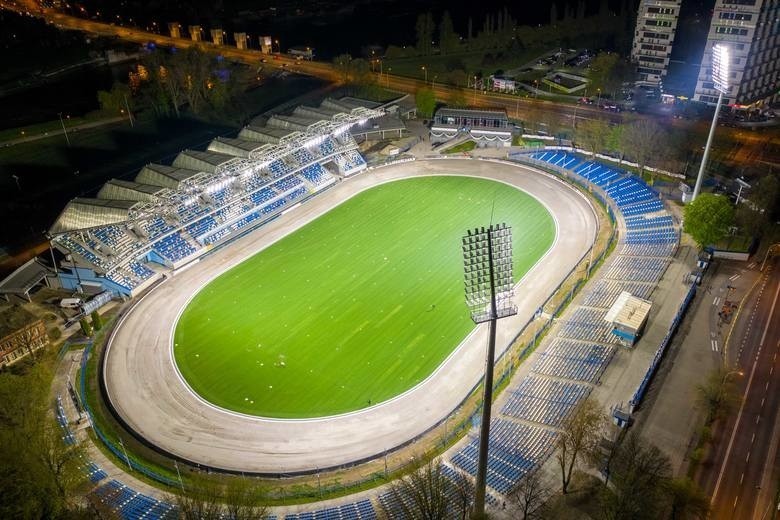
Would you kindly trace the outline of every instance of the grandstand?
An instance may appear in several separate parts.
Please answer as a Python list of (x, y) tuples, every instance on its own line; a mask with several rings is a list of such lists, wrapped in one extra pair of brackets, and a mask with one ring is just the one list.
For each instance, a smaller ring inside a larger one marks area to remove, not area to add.
[(69, 202), (49, 230), (52, 246), (66, 257), (58, 274), (61, 287), (71, 290), (84, 282), (97, 283), (112, 293), (133, 296), (169, 271), (190, 263), (213, 248), (261, 225), (286, 209), (335, 183), (340, 176), (348, 176), (361, 171), (367, 166), (349, 129), (385, 116), (384, 108), (350, 98), (345, 101), (326, 98), (318, 107), (298, 107), (289, 115), (254, 118), (235, 138), (217, 137), (203, 150), (183, 150), (170, 165), (148, 164), (131, 180), (112, 179), (101, 188), (94, 198), (76, 198)]
[[(589, 395), (610, 362), (620, 343), (612, 331), (612, 325), (603, 319), (623, 291), (644, 299), (648, 298), (668, 266), (679, 242), (679, 233), (672, 218), (653, 190), (640, 179), (623, 171), (559, 150), (545, 150), (532, 153), (511, 154), (509, 159), (542, 167), (573, 179), (587, 188), (597, 187), (605, 194), (622, 227), (621, 242), (616, 256), (606, 269), (604, 276), (585, 292), (581, 304), (555, 328), (545, 349), (539, 353), (529, 373), (507, 392), (502, 409), (492, 419), (488, 465), (487, 484), (495, 492), (504, 494), (510, 490), (527, 474), (544, 462), (551, 453), (560, 428), (571, 415), (579, 402)], [(475, 437), (453, 454), (450, 460), (453, 465), (475, 476), (476, 471), (478, 438)]]

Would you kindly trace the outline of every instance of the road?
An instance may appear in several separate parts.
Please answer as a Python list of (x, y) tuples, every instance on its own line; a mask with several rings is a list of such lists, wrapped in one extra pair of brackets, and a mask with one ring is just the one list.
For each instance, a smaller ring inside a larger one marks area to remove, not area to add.
[(698, 482), (712, 496), (712, 518), (732, 520), (774, 518), (769, 512), (774, 506), (777, 477), (775, 470), (780, 429), (780, 378), (775, 373), (780, 342), (780, 259), (776, 258), (767, 265), (763, 275), (744, 304), (734, 326), (729, 348), (729, 359), (743, 375), (733, 374), (742, 398), (737, 411), (730, 416), (720, 433), (716, 435), (709, 460), (713, 463), (705, 463)]
[[(157, 45), (185, 48), (194, 46), (217, 51), (232, 60), (257, 67), (265, 57), (268, 61), (263, 66), (270, 68), (283, 68), (337, 82), (343, 79), (330, 63), (291, 59), (284, 55), (275, 55), (273, 59), (256, 49), (240, 49), (228, 46), (217, 46), (205, 41), (197, 42), (183, 38), (176, 38), (148, 32), (134, 27), (120, 26), (99, 21), (79, 18), (61, 13), (52, 9), (39, 7), (34, 0), (14, 1), (0, 0), (0, 7), (24, 14), (40, 17), (59, 28), (82, 31), (101, 36), (118, 37), (124, 40), (142, 44), (153, 42)], [(412, 93), (425, 86), (433, 87), (438, 99), (449, 100), (456, 96), (467, 99), (470, 105), (477, 107), (504, 107), (510, 115), (522, 118), (531, 106), (542, 106), (545, 110), (557, 113), (562, 123), (571, 122), (576, 113), (577, 119), (605, 119), (615, 123), (623, 121), (626, 114), (609, 112), (590, 106), (576, 106), (492, 92), (483, 92), (426, 82), (422, 80), (387, 74), (376, 74), (378, 84), (390, 90)]]
[[(691, 142), (705, 142), (709, 121), (687, 120), (649, 114), (619, 113), (608, 112), (594, 106), (574, 105), (512, 95), (443, 85), (416, 79), (388, 74), (375, 73), (378, 84), (390, 90), (413, 94), (422, 87), (430, 87), (435, 90), (436, 98), (445, 102), (455, 99), (466, 99), (470, 106), (481, 108), (504, 108), (511, 117), (527, 121), (533, 110), (538, 116), (539, 110), (557, 115), (558, 122), (562, 128), (575, 127), (575, 120), (600, 119), (614, 124), (639, 119), (655, 118), (665, 125), (687, 131)], [(53, 9), (39, 7), (37, 0), (0, 0), (0, 7), (20, 13), (41, 18), (61, 29), (77, 30), (101, 36), (114, 37), (141, 44), (153, 42), (157, 45), (184, 48), (193, 46), (218, 52), (229, 59), (256, 67), (265, 59), (264, 67), (271, 69), (283, 69), (314, 76), (336, 83), (343, 81), (341, 74), (329, 63), (293, 59), (282, 54), (268, 56), (255, 49), (240, 49), (230, 46), (218, 46), (206, 41), (197, 42), (184, 38), (175, 38), (145, 31), (138, 28), (116, 25), (100, 21), (79, 18), (61, 13)], [(780, 163), (780, 132), (771, 129), (762, 133), (748, 132), (738, 128), (718, 127), (718, 134), (725, 142), (734, 143), (730, 149), (721, 151), (725, 158), (743, 161), (748, 158), (758, 158), (767, 163)]]

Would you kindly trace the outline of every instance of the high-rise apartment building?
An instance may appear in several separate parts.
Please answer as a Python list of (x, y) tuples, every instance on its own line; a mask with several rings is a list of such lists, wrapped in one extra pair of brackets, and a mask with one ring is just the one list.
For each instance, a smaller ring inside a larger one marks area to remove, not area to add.
[(641, 0), (639, 5), (632, 52), (632, 59), (637, 64), (638, 84), (643, 85), (660, 85), (667, 72), (680, 10), (681, 0)]
[(712, 49), (714, 44), (720, 43), (729, 47), (730, 55), (730, 88), (728, 94), (724, 95), (724, 104), (748, 106), (780, 101), (780, 0), (716, 0), (713, 15), (695, 90), (694, 100), (715, 104), (718, 96), (712, 81)]

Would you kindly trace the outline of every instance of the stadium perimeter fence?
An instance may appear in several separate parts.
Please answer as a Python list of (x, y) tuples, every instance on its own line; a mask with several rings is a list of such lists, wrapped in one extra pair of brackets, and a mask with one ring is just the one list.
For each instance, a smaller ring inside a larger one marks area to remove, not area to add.
[[(494, 383), (495, 390), (503, 386), (514, 373), (515, 361), (521, 361), (537, 347), (554, 321), (571, 302), (585, 284), (594, 269), (608, 254), (616, 240), (616, 234), (614, 226), (606, 245), (596, 258), (588, 261), (585, 275), (572, 278), (584, 260), (593, 250), (593, 244), (551, 293), (539, 309), (544, 309), (556, 298), (560, 296), (559, 292), (566, 284), (572, 284), (566, 295), (550, 313), (540, 329), (536, 330), (532, 339), (525, 345), (517, 349), (517, 354), (513, 355), (512, 347), (535, 320), (536, 316), (529, 319), (510, 342), (508, 347), (496, 358), (496, 366), (503, 362), (505, 367)], [(336, 494), (340, 495), (389, 482), (390, 477), (416, 465), (419, 461), (411, 460), (388, 467), (387, 460), (390, 451), (367, 459), (351, 463), (346, 467), (352, 467), (362, 463), (385, 460), (384, 470), (374, 471), (369, 475), (347, 484), (337, 483), (325, 485), (318, 485), (297, 486), (295, 490), (279, 488), (276, 498), (287, 499), (314, 499)], [(86, 366), (94, 345), (90, 341), (85, 348), (81, 363), (79, 393), (92, 428), (100, 442), (124, 465), (153, 481), (171, 488), (179, 488), (181, 483), (150, 468), (135, 457), (131, 458), (123, 446), (113, 441), (93, 419), (93, 412), (86, 398)], [(480, 421), (481, 405), (450, 425), (450, 418), (463, 412), (469, 398), (480, 385), (479, 380), (459, 405), (444, 419), (392, 451), (409, 446), (444, 425), (444, 432), (439, 443), (430, 445), (445, 447), (460, 438)], [(563, 179), (569, 183), (576, 184), (593, 195), (607, 213), (612, 225), (616, 220), (612, 204), (599, 187), (583, 183), (563, 169), (523, 155), (522, 161), (489, 159), (494, 162), (527, 163)], [(114, 327), (123, 315), (130, 311), (132, 306), (120, 313), (110, 326)], [(300, 476), (281, 472), (277, 475), (278, 479)], [(201, 470), (218, 469), (200, 465)], [(395, 159), (391, 164), (409, 161)], [(320, 473), (310, 472), (312, 476)]]

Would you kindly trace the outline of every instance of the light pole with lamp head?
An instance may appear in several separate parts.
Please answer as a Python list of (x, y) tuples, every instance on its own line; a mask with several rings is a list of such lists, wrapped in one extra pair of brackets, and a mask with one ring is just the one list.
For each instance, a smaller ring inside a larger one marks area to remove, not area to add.
[(725, 45), (720, 43), (713, 46), (712, 53), (712, 78), (715, 90), (718, 90), (718, 97), (707, 141), (692, 195), (691, 202), (695, 200), (700, 191), (705, 169), (706, 167), (717, 122), (724, 94), (728, 93), (730, 87), (729, 82), (730, 57), (729, 48)]
[(487, 352), (483, 388), (482, 412), (474, 504), (474, 518), (480, 518), (484, 516), (489, 438), (493, 389), (493, 379), (497, 320), (517, 314), (517, 308), (512, 301), (513, 292), (512, 236), (510, 227), (504, 224), (492, 224), (487, 228), (469, 230), (462, 240), (462, 248), (464, 260), (464, 279), (466, 303), (475, 324), (489, 322)]

